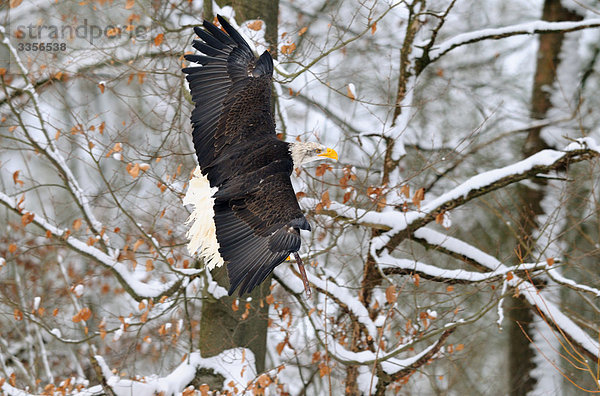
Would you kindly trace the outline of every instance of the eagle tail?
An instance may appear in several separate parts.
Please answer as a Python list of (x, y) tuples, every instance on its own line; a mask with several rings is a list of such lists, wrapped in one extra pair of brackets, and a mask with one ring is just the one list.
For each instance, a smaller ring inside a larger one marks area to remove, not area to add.
[(183, 205), (194, 205), (192, 212), (186, 222), (186, 224), (192, 223), (187, 233), (189, 241), (187, 247), (191, 256), (197, 252), (204, 258), (206, 267), (210, 270), (216, 267), (222, 266), (224, 262), (219, 252), (219, 245), (216, 235), (216, 229), (214, 221), (214, 198), (211, 196), (216, 192), (217, 188), (211, 188), (208, 179), (200, 172), (200, 167), (196, 167), (188, 189), (186, 195), (183, 200)]

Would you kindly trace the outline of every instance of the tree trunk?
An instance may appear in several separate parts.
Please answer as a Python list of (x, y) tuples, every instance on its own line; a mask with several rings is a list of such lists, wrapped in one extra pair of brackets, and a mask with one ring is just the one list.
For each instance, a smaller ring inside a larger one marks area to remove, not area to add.
[[(512, 302), (509, 317), (509, 387), (511, 395), (524, 395), (532, 390), (537, 381), (530, 374), (535, 367), (533, 359), (535, 355), (533, 348), (524, 333), (529, 334), (533, 318), (533, 313), (528, 305), (520, 298), (514, 298)], [(551, 100), (551, 92), (548, 88), (553, 86), (556, 80), (556, 74), (560, 61), (559, 57), (564, 36), (560, 33), (540, 34), (536, 68), (532, 90), (531, 107), (531, 117), (535, 119), (543, 119), (552, 105)], [(519, 237), (518, 252), (520, 261), (536, 260), (535, 249), (535, 242), (532, 237), (538, 226), (536, 218), (544, 212), (540, 204), (545, 195), (545, 180), (535, 180), (536, 188), (525, 185), (518, 186), (519, 220)], [(582, 19), (578, 15), (573, 13), (562, 6), (559, 0), (545, 0), (543, 9), (542, 20), (551, 21), (571, 21)], [(529, 129), (525, 144), (522, 152), (524, 158), (548, 147), (547, 143), (541, 138), (541, 127)]]
[[(270, 283), (269, 278), (249, 294), (239, 299), (236, 295), (223, 297), (217, 300), (207, 300), (203, 302), (202, 311), (202, 318), (200, 326), (200, 350), (203, 357), (208, 357), (217, 355), (225, 350), (240, 347), (249, 348), (255, 356), (257, 373), (265, 370), (266, 342), (269, 306), (265, 301), (265, 297), (270, 293)], [(226, 267), (220, 267), (211, 272), (214, 280), (223, 287), (228, 288), (229, 282)]]
[(220, 7), (227, 5), (234, 8), (236, 15), (236, 21), (240, 23), (247, 20), (256, 19), (260, 19), (266, 23), (266, 29), (265, 38), (269, 44), (269, 51), (274, 59), (277, 59), (278, 25), (279, 0), (216, 0)]
[[(254, 289), (252, 293), (241, 298), (234, 309), (237, 296), (225, 297), (218, 300), (203, 301), (199, 346), (203, 357), (207, 357), (217, 355), (225, 350), (237, 347), (243, 347), (248, 348), (254, 353), (257, 372), (261, 372), (265, 370), (266, 342), (269, 305), (265, 302), (265, 298), (270, 292), (271, 277), (268, 277), (261, 285)], [(234, 0), (234, 1), (217, 1), (220, 6), (231, 5), (236, 13), (236, 21), (240, 23), (246, 20), (260, 18), (266, 22), (266, 39), (270, 43), (271, 55), (276, 58), (277, 51), (277, 38), (278, 0)], [(230, 288), (226, 268), (222, 267), (212, 271), (213, 278), (223, 287)], [(204, 18), (213, 19), (209, 14)]]

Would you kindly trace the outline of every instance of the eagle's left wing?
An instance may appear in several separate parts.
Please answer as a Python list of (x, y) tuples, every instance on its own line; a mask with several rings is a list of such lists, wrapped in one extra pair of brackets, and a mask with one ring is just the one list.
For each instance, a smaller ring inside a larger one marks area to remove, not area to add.
[(202, 65), (183, 68), (195, 106), (191, 114), (193, 142), (202, 173), (207, 176), (214, 188), (214, 180), (208, 169), (213, 162), (238, 150), (240, 145), (246, 145), (258, 139), (269, 137), (275, 138), (275, 124), (271, 110), (271, 84), (273, 69), (273, 61), (267, 50), (257, 58), (241, 35), (221, 16), (216, 16), (225, 32), (206, 20), (203, 24), (204, 29), (195, 26), (194, 30), (201, 40), (194, 40), (193, 47), (205, 55), (186, 54), (184, 59)]

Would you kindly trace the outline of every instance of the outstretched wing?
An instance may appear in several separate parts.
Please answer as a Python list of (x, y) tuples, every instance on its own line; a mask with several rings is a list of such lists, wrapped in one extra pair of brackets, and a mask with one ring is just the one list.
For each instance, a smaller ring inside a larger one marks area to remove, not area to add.
[(194, 41), (193, 46), (205, 55), (185, 55), (186, 59), (203, 66), (184, 68), (196, 108), (192, 111), (193, 141), (202, 172), (218, 191), (215, 195), (214, 218), (220, 254), (227, 264), (230, 282), (230, 295), (240, 286), (240, 293), (249, 292), (266, 278), (291, 253), (299, 250), (301, 241), (299, 229), (311, 229), (299, 207), (290, 179), (293, 166), (288, 144), (277, 139), (270, 103), (273, 60), (267, 51), (256, 59), (245, 40), (222, 17), (217, 16), (225, 32), (205, 20), (204, 29), (194, 28), (201, 41)]
[(215, 219), (217, 238), (219, 242), (221, 255), (227, 263), (230, 282), (230, 296), (240, 285), (240, 295), (251, 290), (259, 284), (280, 264), (292, 253), (300, 249), (300, 229), (310, 230), (310, 226), (300, 210), (288, 174), (278, 172), (265, 177), (259, 187), (245, 195), (241, 192), (232, 194), (236, 197), (221, 199), (216, 193), (215, 206)]
[(202, 173), (207, 175), (213, 187), (213, 182), (207, 173), (208, 166), (220, 156), (231, 150), (237, 150), (237, 145), (245, 145), (253, 140), (275, 135), (275, 125), (270, 107), (271, 85), (273, 62), (269, 53), (265, 51), (260, 58), (256, 58), (247, 43), (235, 29), (219, 15), (218, 19), (227, 34), (206, 20), (203, 24), (204, 28), (194, 27), (195, 32), (203, 41), (194, 40), (193, 47), (205, 55), (185, 55), (185, 59), (203, 65), (199, 67), (184, 68), (195, 106), (191, 116), (194, 146)]

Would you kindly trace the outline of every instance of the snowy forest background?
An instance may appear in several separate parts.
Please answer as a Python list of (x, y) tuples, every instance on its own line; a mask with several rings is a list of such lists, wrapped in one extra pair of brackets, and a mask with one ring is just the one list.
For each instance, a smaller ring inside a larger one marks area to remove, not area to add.
[[(600, 2), (594, 0), (492, 1), (455, 0), (363, 1), (342, 0), (210, 1), (86, 0), (82, 1), (12, 0), (2, 3), (0, 61), (0, 387), (6, 395), (45, 394), (234, 394), (305, 395), (328, 394), (457, 394), (568, 395), (599, 392), (600, 282), (600, 64)], [(189, 116), (192, 104), (182, 72), (184, 52), (192, 51), (193, 27), (218, 13), (228, 17), (261, 53), (267, 47), (278, 60), (274, 86), (276, 122), (282, 138), (319, 141), (339, 151), (340, 161), (306, 167), (293, 179), (299, 200), (314, 230), (303, 235), (303, 255), (314, 295), (307, 300), (293, 263), (285, 263), (249, 298), (226, 297), (223, 271), (208, 273), (185, 249), (188, 209), (181, 203), (196, 162), (191, 142)], [(52, 37), (50, 26), (88, 29), (78, 37)], [(60, 46), (33, 51), (32, 43), (56, 43)]]

